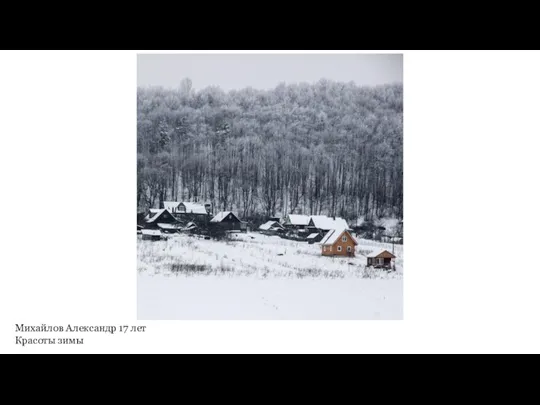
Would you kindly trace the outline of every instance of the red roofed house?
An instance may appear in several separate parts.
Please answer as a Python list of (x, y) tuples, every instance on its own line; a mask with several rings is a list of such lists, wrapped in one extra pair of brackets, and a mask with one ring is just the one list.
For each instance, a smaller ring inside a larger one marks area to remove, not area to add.
[(322, 250), (321, 252), (323, 256), (355, 256), (355, 247), (359, 244), (346, 229), (339, 229), (337, 230), (330, 230), (323, 238), (320, 243)]

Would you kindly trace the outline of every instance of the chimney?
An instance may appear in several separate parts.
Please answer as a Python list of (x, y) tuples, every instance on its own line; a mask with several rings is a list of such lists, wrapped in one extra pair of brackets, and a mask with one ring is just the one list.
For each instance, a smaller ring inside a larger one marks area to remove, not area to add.
[(212, 204), (208, 202), (204, 204), (206, 210), (208, 214), (210, 214), (212, 210)]

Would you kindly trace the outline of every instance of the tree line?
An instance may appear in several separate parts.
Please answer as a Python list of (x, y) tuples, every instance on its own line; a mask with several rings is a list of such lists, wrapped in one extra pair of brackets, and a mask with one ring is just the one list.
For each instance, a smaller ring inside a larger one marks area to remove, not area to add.
[(352, 220), (360, 216), (371, 218), (384, 216), (403, 217), (403, 91), (401, 83), (369, 87), (323, 79), (316, 83), (280, 84), (270, 91), (248, 88), (226, 92), (214, 85), (195, 92), (189, 79), (184, 79), (177, 89), (139, 87), (137, 93), (137, 203), (139, 211), (162, 207), (162, 201), (209, 201), (215, 210), (233, 210), (245, 219), (261, 216), (282, 215), (290, 213), (339, 216)]

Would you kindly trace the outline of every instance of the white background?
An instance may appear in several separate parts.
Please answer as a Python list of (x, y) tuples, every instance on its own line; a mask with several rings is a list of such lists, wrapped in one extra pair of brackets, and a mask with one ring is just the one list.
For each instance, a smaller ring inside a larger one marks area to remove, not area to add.
[[(539, 353), (540, 270), (538, 263), (539, 219), (540, 53), (531, 51), (407, 51), (404, 56), (405, 232), (405, 321), (312, 321), (308, 322), (252, 321), (144, 321), (136, 321), (136, 238), (133, 232), (136, 208), (136, 51), (1, 51), (0, 56), (0, 268), (0, 353), (60, 352), (103, 353), (249, 353), (254, 352), (277, 353)], [(84, 337), (84, 345), (15, 345), (15, 323), (30, 325), (147, 325), (147, 332), (122, 334), (88, 333), (83, 334), (27, 333), (23, 337)]]

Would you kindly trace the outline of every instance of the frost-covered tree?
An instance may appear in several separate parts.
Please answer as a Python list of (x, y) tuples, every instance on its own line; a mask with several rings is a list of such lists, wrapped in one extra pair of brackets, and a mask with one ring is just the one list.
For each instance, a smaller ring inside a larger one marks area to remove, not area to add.
[(371, 87), (360, 87), (351, 82), (341, 83), (324, 79), (316, 83), (280, 84), (271, 90), (243, 89), (225, 92), (215, 85), (195, 92), (190, 79), (184, 79), (177, 89), (139, 88), (137, 94), (137, 159), (138, 165), (137, 196), (139, 208), (157, 207), (165, 199), (210, 201), (218, 211), (233, 209), (245, 218), (292, 213), (338, 215), (352, 220), (362, 215), (371, 220), (386, 215), (398, 217), (403, 216), (403, 90), (400, 84)]

